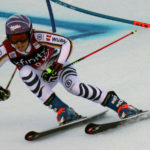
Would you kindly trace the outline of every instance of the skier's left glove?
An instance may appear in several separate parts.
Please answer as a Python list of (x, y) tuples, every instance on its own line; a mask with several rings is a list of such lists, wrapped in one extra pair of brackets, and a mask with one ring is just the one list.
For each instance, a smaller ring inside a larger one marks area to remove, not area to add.
[(0, 88), (0, 101), (4, 101), (7, 100), (10, 96), (10, 91), (6, 89), (4, 89), (1, 85)]
[(41, 76), (43, 80), (43, 81), (48, 82), (53, 82), (57, 80), (58, 76), (58, 72), (61, 70), (62, 70), (63, 65), (59, 63), (55, 62), (52, 64), (53, 65), (43, 71), (42, 75)]

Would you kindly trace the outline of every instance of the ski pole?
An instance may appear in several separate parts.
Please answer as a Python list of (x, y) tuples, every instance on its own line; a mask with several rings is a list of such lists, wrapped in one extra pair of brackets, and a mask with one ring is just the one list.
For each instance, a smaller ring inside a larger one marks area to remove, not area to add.
[(134, 25), (143, 27), (148, 28), (150, 28), (150, 24), (138, 21), (133, 20), (129, 20), (121, 18), (116, 17), (103, 14), (102, 14), (95, 12), (80, 8), (69, 4), (61, 1), (59, 0), (52, 0), (50, 1), (54, 1), (53, 2), (65, 7), (79, 12), (90, 15), (97, 17), (98, 17), (111, 20), (120, 22)]
[(17, 67), (16, 67), (12, 75), (11, 76), (9, 81), (6, 87), (7, 91), (12, 81), (12, 79), (13, 79), (15, 74), (17, 70)]
[(56, 31), (56, 27), (53, 13), (51, 5), (50, 0), (46, 0), (47, 5), (50, 18), (52, 27), (52, 32), (55, 33)]
[(62, 69), (64, 69), (68, 67), (81, 61), (94, 54), (112, 45), (125, 38), (131, 35), (136, 33), (138, 31), (134, 30), (133, 31), (122, 37), (104, 46), (100, 48), (99, 49), (92, 52), (86, 55), (71, 63), (63, 67)]

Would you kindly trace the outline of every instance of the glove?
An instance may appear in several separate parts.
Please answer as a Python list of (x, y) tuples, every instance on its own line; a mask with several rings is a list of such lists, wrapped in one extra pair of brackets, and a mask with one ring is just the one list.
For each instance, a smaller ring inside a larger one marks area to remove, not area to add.
[(0, 86), (0, 101), (3, 101), (7, 100), (10, 96), (10, 91), (6, 89), (4, 89), (4, 88)]
[(41, 76), (44, 81), (47, 82), (53, 82), (57, 80), (58, 76), (58, 72), (63, 69), (62, 68), (63, 65), (59, 63), (55, 62), (56, 63), (52, 63), (54, 64), (50, 67), (44, 70)]

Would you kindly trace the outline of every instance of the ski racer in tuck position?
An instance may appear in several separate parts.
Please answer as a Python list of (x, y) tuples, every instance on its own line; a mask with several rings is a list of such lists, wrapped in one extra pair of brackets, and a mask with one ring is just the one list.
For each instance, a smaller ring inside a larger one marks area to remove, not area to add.
[[(45, 105), (57, 112), (57, 120), (60, 125), (67, 123), (73, 120), (79, 119), (82, 116), (77, 113), (60, 99), (52, 90), (55, 85), (60, 82), (67, 91), (72, 94), (78, 96), (82, 97), (107, 107), (117, 112), (120, 118), (125, 118), (137, 114), (139, 110), (126, 102), (120, 99), (114, 91), (108, 91), (92, 85), (81, 82), (78, 77), (76, 70), (73, 66), (63, 69), (63, 66), (69, 64), (68, 59), (71, 53), (72, 49), (72, 44), (71, 40), (63, 36), (52, 33), (40, 31), (37, 31), (32, 28), (32, 23), (29, 18), (23, 15), (12, 15), (6, 22), (6, 34), (7, 38), (5, 39), (0, 47), (0, 63), (1, 67), (8, 59), (12, 63), (18, 67), (20, 77), (33, 94), (35, 94), (43, 103)], [(10, 91), (5, 89), (0, 85), (0, 100), (3, 101), (10, 97)]]

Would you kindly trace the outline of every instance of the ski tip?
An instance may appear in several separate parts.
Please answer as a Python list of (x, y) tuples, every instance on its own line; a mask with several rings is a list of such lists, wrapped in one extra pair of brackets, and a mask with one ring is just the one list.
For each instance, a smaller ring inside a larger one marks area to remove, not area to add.
[(97, 127), (97, 125), (93, 123), (89, 123), (85, 128), (85, 133), (90, 134), (94, 134), (94, 132)]
[(25, 140), (30, 141), (32, 141), (38, 137), (38, 133), (34, 131), (32, 131), (28, 132), (25, 136)]

